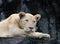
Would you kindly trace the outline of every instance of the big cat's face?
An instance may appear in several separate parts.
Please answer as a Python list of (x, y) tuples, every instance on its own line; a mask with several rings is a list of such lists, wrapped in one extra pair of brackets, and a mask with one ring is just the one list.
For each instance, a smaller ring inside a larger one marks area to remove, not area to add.
[(40, 19), (40, 15), (38, 14), (34, 16), (32, 14), (28, 13), (26, 13), (22, 18), (21, 16), (20, 23), (21, 27), (24, 28), (25, 31), (32, 32), (36, 31), (36, 24), (39, 19)]

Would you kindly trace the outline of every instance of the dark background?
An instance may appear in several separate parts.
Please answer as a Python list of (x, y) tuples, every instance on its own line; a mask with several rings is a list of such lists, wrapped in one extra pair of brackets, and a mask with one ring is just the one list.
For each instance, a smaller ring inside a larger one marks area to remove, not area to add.
[(22, 39), (20, 38), (0, 38), (0, 44), (60, 44), (60, 0), (0, 0), (0, 20), (1, 20), (5, 19), (13, 13), (16, 13), (22, 11), (32, 13), (34, 15), (38, 13), (41, 14), (42, 17), (41, 18), (37, 25), (38, 28), (37, 31), (45, 33), (49, 33), (51, 36), (50, 40), (47, 40), (35, 38), (30, 38), (30, 37)]

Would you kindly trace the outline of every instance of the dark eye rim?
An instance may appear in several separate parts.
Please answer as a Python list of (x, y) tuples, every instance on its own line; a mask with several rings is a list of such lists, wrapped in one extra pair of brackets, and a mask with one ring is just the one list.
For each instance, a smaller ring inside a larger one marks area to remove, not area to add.
[(34, 23), (36, 22), (34, 21), (33, 21)]
[(28, 22), (29, 20), (28, 19), (24, 20)]

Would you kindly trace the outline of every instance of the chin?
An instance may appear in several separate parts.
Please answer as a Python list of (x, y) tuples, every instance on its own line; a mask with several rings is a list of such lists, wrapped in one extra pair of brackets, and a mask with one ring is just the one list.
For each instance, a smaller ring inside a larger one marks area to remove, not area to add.
[(30, 30), (26, 30), (26, 32), (27, 32), (29, 33), (34, 31)]

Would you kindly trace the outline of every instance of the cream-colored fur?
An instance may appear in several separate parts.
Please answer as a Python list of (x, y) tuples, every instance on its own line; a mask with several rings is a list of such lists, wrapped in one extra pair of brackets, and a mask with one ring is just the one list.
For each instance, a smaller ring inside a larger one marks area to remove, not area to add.
[(0, 37), (12, 37), (19, 36), (26, 37), (26, 36), (39, 38), (46, 37), (50, 37), (50, 35), (48, 34), (38, 32), (34, 32), (36, 31), (36, 25), (37, 21), (42, 17), (38, 14), (37, 13), (34, 17), (33, 15), (29, 13), (19, 12), (20, 13), (13, 14), (6, 19), (0, 22)]

